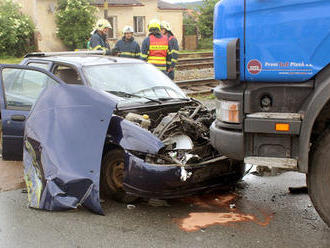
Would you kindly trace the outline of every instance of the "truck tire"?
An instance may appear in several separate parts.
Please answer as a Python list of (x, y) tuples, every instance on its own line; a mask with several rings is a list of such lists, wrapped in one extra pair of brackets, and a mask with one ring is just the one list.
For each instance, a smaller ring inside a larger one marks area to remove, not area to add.
[(307, 175), (307, 181), (308, 191), (311, 199), (315, 208), (325, 223), (330, 227), (330, 128), (324, 132), (314, 146), (311, 151), (311, 157), (308, 174)]
[(100, 184), (102, 194), (110, 197), (120, 202), (127, 203), (131, 203), (137, 200), (139, 198), (126, 193), (123, 188), (124, 168), (124, 164), (125, 160), (124, 151), (120, 149), (114, 149), (107, 152), (104, 156), (102, 161), (101, 180), (101, 186)]

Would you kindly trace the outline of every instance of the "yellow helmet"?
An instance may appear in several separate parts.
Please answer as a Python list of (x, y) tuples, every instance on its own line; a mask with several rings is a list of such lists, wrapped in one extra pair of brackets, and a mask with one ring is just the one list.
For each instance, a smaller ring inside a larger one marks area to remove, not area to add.
[(162, 20), (161, 25), (162, 30), (163, 28), (167, 30), (167, 31), (171, 31), (172, 28), (171, 27), (170, 23), (167, 22), (167, 21), (163, 21)]
[(134, 31), (132, 27), (130, 26), (125, 26), (123, 29), (122, 33), (124, 34), (127, 33), (134, 33)]
[(98, 30), (102, 30), (106, 28), (112, 28), (112, 27), (108, 20), (104, 19), (99, 19), (96, 24), (96, 25), (95, 29)]
[(148, 29), (150, 32), (150, 29), (158, 29), (160, 32), (161, 27), (160, 29), (160, 21), (156, 19), (153, 19), (149, 22)]

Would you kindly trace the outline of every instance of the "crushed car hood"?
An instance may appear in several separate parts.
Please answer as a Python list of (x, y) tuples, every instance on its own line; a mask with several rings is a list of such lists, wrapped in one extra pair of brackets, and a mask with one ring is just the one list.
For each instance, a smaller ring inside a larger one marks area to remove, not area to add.
[[(83, 206), (99, 214), (103, 214), (100, 202), (99, 192), (101, 164), (103, 149), (109, 125), (119, 99), (107, 93), (83, 86), (61, 85), (47, 87), (41, 95), (31, 111), (25, 125), (24, 148), (24, 174), (28, 192), (29, 205), (34, 208), (50, 210), (65, 210)], [(129, 131), (131, 123), (126, 122), (122, 123), (125, 128), (120, 133), (113, 125), (111, 131), (120, 135), (113, 135), (124, 148), (134, 144), (135, 148), (140, 142), (142, 147), (143, 139), (148, 139), (150, 145), (146, 147), (146, 151), (155, 153), (163, 147), (163, 143), (149, 132), (145, 131), (135, 135)], [(121, 121), (114, 118), (113, 122)]]

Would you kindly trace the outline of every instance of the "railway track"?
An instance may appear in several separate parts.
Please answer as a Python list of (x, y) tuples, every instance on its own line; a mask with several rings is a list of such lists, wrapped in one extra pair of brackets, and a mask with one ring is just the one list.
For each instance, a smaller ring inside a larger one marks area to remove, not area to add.
[(213, 52), (200, 52), (196, 53), (181, 53), (179, 54), (179, 58), (198, 58), (209, 57), (213, 57)]
[(203, 79), (187, 80), (181, 81), (177, 81), (175, 82), (186, 94), (191, 95), (196, 95), (207, 94), (212, 93), (212, 89), (218, 85), (218, 81), (212, 78), (207, 78)]
[(197, 58), (180, 58), (176, 67), (177, 70), (185, 70), (200, 69), (211, 68), (214, 66), (213, 61), (213, 57), (201, 57)]

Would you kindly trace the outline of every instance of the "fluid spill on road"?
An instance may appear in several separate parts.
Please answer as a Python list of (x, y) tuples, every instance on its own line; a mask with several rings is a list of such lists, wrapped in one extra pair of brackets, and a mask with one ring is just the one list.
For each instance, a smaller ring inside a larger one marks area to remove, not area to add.
[(238, 209), (234, 208), (235, 209), (230, 208), (230, 204), (231, 204), (237, 200), (238, 196), (237, 194), (227, 194), (223, 195), (210, 195), (186, 198), (181, 201), (191, 204), (200, 208), (205, 211), (196, 211), (189, 213), (187, 217), (174, 219), (174, 221), (178, 226), (182, 230), (188, 232), (198, 231), (198, 230), (214, 225), (226, 225), (234, 223), (251, 222), (255, 223), (261, 226), (267, 226), (270, 222), (273, 216), (272, 214), (267, 214), (259, 210), (260, 214), (264, 217), (263, 221), (258, 220), (258, 218), (254, 215), (241, 213)]

